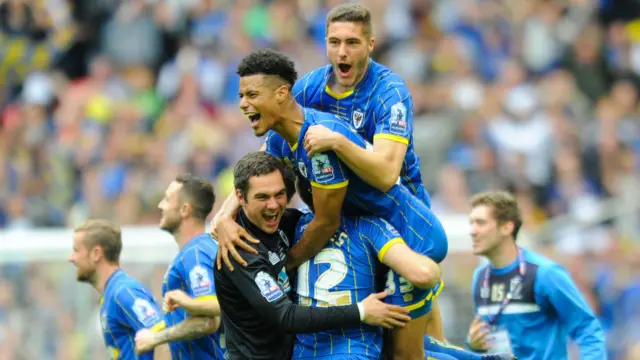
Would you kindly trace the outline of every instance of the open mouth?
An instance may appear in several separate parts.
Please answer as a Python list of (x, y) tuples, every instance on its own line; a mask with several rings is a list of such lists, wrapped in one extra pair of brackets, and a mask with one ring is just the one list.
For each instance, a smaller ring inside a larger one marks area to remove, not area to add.
[(348, 76), (352, 67), (350, 64), (340, 63), (339, 65), (338, 63), (338, 68), (340, 75), (344, 77)]
[(278, 224), (279, 216), (280, 215), (276, 213), (276, 214), (269, 215), (271, 214), (263, 214), (263, 217), (267, 224), (271, 226), (274, 226)]
[(250, 121), (252, 126), (256, 126), (261, 118), (261, 114), (259, 113), (248, 113), (246, 114)]

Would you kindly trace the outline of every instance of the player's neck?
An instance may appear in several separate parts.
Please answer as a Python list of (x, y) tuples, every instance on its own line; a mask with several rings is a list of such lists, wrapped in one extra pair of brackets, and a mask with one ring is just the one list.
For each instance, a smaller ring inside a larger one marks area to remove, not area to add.
[(499, 246), (491, 253), (486, 255), (491, 263), (493, 268), (503, 268), (513, 263), (518, 257), (518, 248), (513, 240), (510, 239), (505, 241)]
[(119, 269), (119, 265), (111, 264), (104, 264), (99, 271), (96, 272), (96, 278), (94, 284), (94, 288), (103, 296), (105, 288), (107, 282), (112, 275)]
[(174, 234), (174, 238), (180, 250), (192, 239), (201, 234), (205, 232), (205, 227), (203, 223), (199, 223), (193, 222), (183, 221), (179, 229)]
[(304, 113), (303, 108), (294, 101), (293, 101), (283, 113), (281, 116), (279, 121), (274, 125), (273, 130), (279, 134), (291, 145), (297, 144), (301, 129), (304, 122)]

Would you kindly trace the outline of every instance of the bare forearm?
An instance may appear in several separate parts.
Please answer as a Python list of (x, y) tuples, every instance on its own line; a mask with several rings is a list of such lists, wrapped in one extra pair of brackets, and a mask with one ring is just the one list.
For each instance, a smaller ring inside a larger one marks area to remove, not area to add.
[(191, 317), (186, 319), (182, 322), (169, 328), (167, 328), (157, 333), (156, 342), (158, 345), (176, 341), (188, 341), (197, 339), (216, 331), (220, 323), (219, 317), (214, 318), (202, 317)]
[(295, 246), (288, 252), (287, 267), (290, 271), (291, 270), (296, 268), (303, 263), (309, 260), (323, 249), (339, 226), (339, 224), (331, 224), (318, 221), (314, 218), (308, 225), (301, 238)]
[(345, 163), (355, 174), (367, 183), (381, 191), (385, 192), (391, 188), (397, 179), (398, 175), (389, 170), (389, 164), (385, 157), (373, 151), (368, 150), (356, 145), (343, 136), (341, 134), (333, 150), (337, 154), (341, 161)]
[(224, 215), (234, 217), (237, 213), (240, 207), (240, 205), (234, 191), (226, 198), (222, 206), (221, 210), (223, 214)]

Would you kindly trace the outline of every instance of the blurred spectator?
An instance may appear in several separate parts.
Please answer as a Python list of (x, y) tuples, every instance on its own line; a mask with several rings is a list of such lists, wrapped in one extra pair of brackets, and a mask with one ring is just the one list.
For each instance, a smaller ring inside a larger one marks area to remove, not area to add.
[[(370, 0), (363, 2), (373, 10), (375, 45), (374, 57), (404, 78), (412, 93), (414, 106), (414, 146), (420, 157), (424, 182), (433, 196), (433, 209), (442, 216), (467, 213), (469, 195), (488, 189), (510, 189), (517, 195), (524, 213), (526, 239), (566, 264), (597, 308), (611, 338), (625, 340), (612, 342), (611, 359), (637, 358), (640, 340), (637, 315), (639, 269), (636, 249), (640, 244), (640, 113), (638, 108), (640, 81), (640, 6), (632, 0)], [(296, 63), (300, 75), (326, 63), (324, 56), (325, 15), (342, 0), (144, 0), (116, 1), (0, 0), (0, 228), (13, 231), (53, 226), (69, 228), (90, 217), (110, 217), (125, 225), (158, 224), (157, 206), (166, 185), (178, 172), (189, 171), (215, 182), (219, 202), (232, 191), (232, 165), (249, 150), (259, 148), (263, 140), (253, 136), (237, 106), (238, 77), (234, 70), (241, 57), (255, 48), (272, 47), (289, 54)], [(84, 330), (97, 327), (93, 294), (82, 292), (56, 262), (28, 269), (15, 265), (11, 277), (0, 276), (0, 359), (101, 359), (101, 338)], [(469, 265), (469, 258), (458, 254), (449, 256), (444, 268), (451, 268), (450, 292), (465, 293), (469, 274), (456, 270)], [(140, 277), (155, 287), (163, 275), (163, 265), (138, 268)], [(460, 296), (451, 295), (442, 309), (464, 307)], [(25, 324), (46, 321), (53, 325), (32, 332)], [(28, 342), (36, 345), (24, 355), (15, 344)], [(453, 310), (446, 320), (454, 328), (460, 315)]]

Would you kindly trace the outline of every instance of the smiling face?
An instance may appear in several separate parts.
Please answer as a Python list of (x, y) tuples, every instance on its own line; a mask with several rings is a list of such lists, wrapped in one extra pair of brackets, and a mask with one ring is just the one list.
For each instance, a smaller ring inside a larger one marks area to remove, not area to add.
[(357, 22), (331, 22), (327, 27), (327, 35), (326, 39), (327, 51), (327, 56), (332, 66), (337, 81), (340, 86), (347, 89), (352, 88), (362, 79), (365, 73), (370, 54), (373, 50), (375, 39), (371, 37), (365, 29), (365, 25)]
[(256, 136), (261, 136), (274, 127), (278, 117), (278, 115), (282, 113), (281, 106), (288, 92), (288, 88), (282, 83), (270, 76), (259, 74), (240, 77), (240, 88), (239, 92), (240, 102), (239, 107), (247, 117)]
[(472, 244), (473, 254), (487, 256), (494, 252), (504, 243), (513, 241), (511, 237), (514, 225), (511, 221), (500, 225), (494, 216), (492, 207), (488, 205), (479, 205), (472, 208), (470, 216)]
[(273, 233), (277, 230), (288, 201), (285, 184), (281, 172), (276, 170), (268, 174), (249, 178), (249, 184), (246, 196), (243, 196), (240, 190), (235, 191), (243, 210), (251, 222), (267, 233)]

